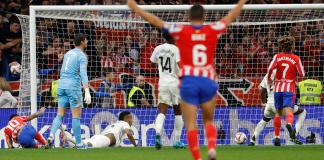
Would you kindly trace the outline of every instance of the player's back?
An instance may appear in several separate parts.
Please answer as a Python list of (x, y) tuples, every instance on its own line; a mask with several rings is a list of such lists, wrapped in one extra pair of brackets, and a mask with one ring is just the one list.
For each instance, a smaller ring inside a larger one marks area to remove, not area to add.
[(169, 30), (170, 34), (174, 37), (176, 41), (176, 45), (177, 45), (180, 51), (180, 59), (181, 59), (180, 63), (181, 65), (180, 76), (189, 76), (206, 77), (211, 79), (215, 79), (216, 75), (214, 64), (215, 50), (218, 42), (219, 36), (226, 31), (226, 24), (221, 21), (215, 23), (207, 25), (195, 26), (191, 25), (177, 26), (170, 27)]
[(304, 76), (305, 74), (302, 63), (299, 57), (299, 56), (296, 55), (292, 53), (280, 53), (275, 56), (276, 66), (277, 70), (275, 78), (275, 86), (274, 91), (277, 92), (291, 92), (295, 93), (295, 89), (297, 73), (299, 73), (300, 76)]
[(60, 78), (58, 86), (58, 88), (64, 89), (68, 89), (79, 90), (81, 89), (80, 67), (80, 65), (83, 63), (87, 64), (87, 60), (86, 56), (81, 49), (77, 48), (74, 48), (66, 53), (64, 56), (63, 64), (61, 69)]
[(172, 84), (173, 84), (177, 85), (179, 68), (178, 63), (180, 60), (179, 50), (177, 46), (167, 43), (165, 43), (160, 45), (155, 48), (151, 57), (151, 62), (157, 63), (158, 64), (159, 72), (159, 86), (166, 86)]
[(126, 129), (130, 129), (130, 125), (127, 122), (123, 121), (117, 121), (117, 122), (110, 125), (105, 128), (101, 133), (101, 135), (105, 135), (109, 133), (111, 133), (119, 137), (115, 137), (115, 138), (119, 138), (121, 139), (124, 133), (125, 128)]
[(27, 121), (28, 121), (28, 117), (26, 116), (18, 116), (14, 118), (9, 121), (7, 126), (6, 127), (4, 131), (6, 134), (7, 135), (13, 138), (14, 141), (16, 142), (17, 135), (19, 130), (24, 126), (25, 126)]

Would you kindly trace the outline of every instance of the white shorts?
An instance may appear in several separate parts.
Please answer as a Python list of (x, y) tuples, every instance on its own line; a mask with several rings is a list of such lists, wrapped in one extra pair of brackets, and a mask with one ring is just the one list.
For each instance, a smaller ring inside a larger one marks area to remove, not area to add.
[(180, 96), (179, 95), (179, 90), (178, 86), (159, 86), (158, 93), (158, 103), (163, 103), (171, 106), (176, 105), (180, 104), (179, 103)]
[[(276, 113), (276, 109), (274, 105), (274, 103), (267, 103), (264, 111), (264, 116), (267, 118), (272, 118), (274, 117)], [(294, 105), (293, 112), (296, 113), (298, 111), (299, 107), (298, 105)]]
[(96, 135), (92, 136), (90, 139), (86, 139), (82, 141), (85, 143), (91, 142), (89, 143), (91, 143), (93, 148), (102, 148), (109, 147), (110, 143), (110, 139), (106, 136), (102, 135)]

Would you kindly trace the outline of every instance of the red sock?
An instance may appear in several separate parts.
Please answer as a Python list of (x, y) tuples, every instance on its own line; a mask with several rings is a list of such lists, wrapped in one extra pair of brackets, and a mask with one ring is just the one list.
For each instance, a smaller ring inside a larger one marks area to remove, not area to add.
[(38, 132), (37, 131), (35, 139), (40, 143), (43, 145), (47, 144), (46, 143), (45, 139), (42, 134), (41, 134)]
[(286, 113), (286, 120), (287, 124), (291, 124), (290, 125), (293, 123), (294, 119), (294, 117), (292, 113)]
[(187, 131), (187, 133), (188, 145), (194, 159), (195, 160), (201, 160), (201, 158), (198, 142), (198, 134), (197, 130), (191, 130)]
[(275, 130), (274, 134), (275, 132), (275, 137), (279, 137), (280, 133), (281, 123), (281, 117), (275, 117), (274, 120), (274, 132)]
[(205, 126), (205, 130), (208, 143), (208, 149), (215, 148), (216, 148), (217, 132), (217, 131), (214, 125), (212, 124), (208, 124)]
[(34, 148), (40, 148), (39, 144), (35, 144)]

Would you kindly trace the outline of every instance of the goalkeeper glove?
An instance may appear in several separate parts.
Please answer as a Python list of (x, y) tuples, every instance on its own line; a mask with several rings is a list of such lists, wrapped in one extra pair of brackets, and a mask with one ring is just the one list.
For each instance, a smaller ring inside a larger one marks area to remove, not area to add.
[(89, 105), (91, 102), (91, 97), (90, 93), (89, 88), (85, 88), (85, 98), (84, 99), (85, 103)]

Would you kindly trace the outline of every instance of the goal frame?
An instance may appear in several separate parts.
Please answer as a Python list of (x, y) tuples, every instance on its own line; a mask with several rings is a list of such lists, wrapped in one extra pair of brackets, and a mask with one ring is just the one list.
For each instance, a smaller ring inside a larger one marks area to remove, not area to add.
[[(36, 11), (51, 11), (55, 10), (70, 11), (87, 11), (91, 10), (122, 11), (129, 10), (129, 7), (126, 5), (110, 5), (112, 6), (104, 5), (83, 5), (73, 6), (59, 5), (55, 6), (47, 5), (41, 6), (29, 6), (29, 22), (30, 58), (30, 94), (31, 114), (36, 113), (37, 111), (37, 74), (36, 51)], [(324, 9), (324, 4), (256, 4), (252, 5), (245, 5), (242, 10), (270, 10), (268, 9), (275, 10), (291, 10), (314, 9)], [(165, 10), (172, 11), (178, 11), (176, 10), (182, 11), (187, 10), (193, 5), (140, 5), (140, 7), (146, 10), (153, 11), (161, 11)], [(229, 10), (235, 7), (235, 5), (203, 5), (206, 10)], [(37, 130), (37, 119), (32, 120), (32, 124)]]

